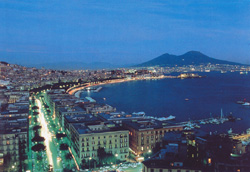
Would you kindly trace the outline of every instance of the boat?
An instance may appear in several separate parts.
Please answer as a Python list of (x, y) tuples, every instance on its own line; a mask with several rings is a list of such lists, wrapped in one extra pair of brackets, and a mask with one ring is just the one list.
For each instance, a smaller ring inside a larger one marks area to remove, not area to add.
[(228, 118), (228, 121), (233, 122), (235, 122), (236, 118), (231, 115), (230, 115), (226, 118)]
[(202, 120), (201, 119), (200, 124), (206, 124), (206, 122)]
[(134, 112), (131, 114), (141, 116), (145, 116), (145, 112)]
[(232, 134), (232, 128), (231, 127), (228, 131), (228, 134)]
[(195, 126), (194, 124), (194, 128), (200, 128), (200, 127), (197, 123)]
[(176, 117), (172, 115), (171, 115), (167, 117), (162, 117), (156, 119), (162, 121), (170, 120), (174, 120)]
[(102, 88), (103, 87), (99, 87), (95, 89), (94, 88), (94, 92), (96, 92), (96, 93), (100, 91)]
[(192, 130), (194, 128), (188, 127), (184, 127), (183, 130)]
[(238, 101), (235, 103), (240, 104), (244, 104), (246, 102), (242, 101)]
[(185, 101), (189, 101), (188, 97), (187, 99), (186, 97)]
[(190, 129), (194, 129), (196, 125), (196, 124), (191, 122), (190, 120), (185, 126), (186, 127)]
[(242, 104), (244, 106), (250, 106), (250, 102), (244, 102), (246, 103)]
[(240, 74), (248, 74), (248, 72), (246, 71), (241, 71)]

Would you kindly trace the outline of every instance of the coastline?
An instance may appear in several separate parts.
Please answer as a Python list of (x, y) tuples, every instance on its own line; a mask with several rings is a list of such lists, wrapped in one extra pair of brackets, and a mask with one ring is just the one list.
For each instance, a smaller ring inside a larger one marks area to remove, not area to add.
[[(226, 123), (222, 126), (212, 125), (209, 124), (201, 128), (207, 131), (212, 127), (214, 131), (227, 132), (231, 127), (235, 133), (244, 131), (249, 127), (248, 123), (249, 119), (245, 117), (249, 114), (249, 107), (241, 106), (235, 103), (238, 100), (245, 98), (250, 101), (249, 92), (249, 86), (245, 80), (250, 77), (246, 75), (240, 75), (237, 73), (222, 74), (218, 72), (213, 72), (211, 73), (206, 73), (207, 75), (206, 79), (188, 79), (160, 79), (153, 82), (145, 80), (145, 79), (139, 82), (132, 82), (132, 84), (125, 83), (109, 86), (104, 90), (97, 94), (91, 93), (87, 96), (93, 96), (99, 103), (107, 103), (117, 108), (118, 110), (130, 113), (135, 112), (144, 111), (148, 116), (161, 117), (169, 116), (170, 114), (176, 116), (176, 121), (181, 122), (191, 120), (197, 120), (212, 117), (218, 117), (220, 114), (220, 110), (223, 109), (225, 116), (232, 114), (236, 117), (243, 119), (236, 124), (232, 122)], [(131, 92), (132, 90), (134, 94), (127, 94)], [(109, 99), (108, 100), (103, 100), (104, 97)], [(176, 76), (179, 74), (171, 74)], [(125, 101), (129, 103), (122, 103)], [(206, 74), (202, 73), (201, 76)], [(212, 85), (209, 83), (215, 83)], [(236, 86), (235, 83), (239, 83)]]
[(96, 83), (84, 83), (84, 85), (79, 87), (79, 86), (74, 88), (74, 87), (69, 88), (66, 92), (71, 95), (76, 94), (77, 92), (89, 87), (93, 86), (97, 86), (111, 84), (127, 82), (142, 80), (153, 80), (164, 79), (168, 78), (171, 79), (178, 78), (178, 76), (170, 76), (160, 75), (162, 76), (154, 77), (148, 77), (128, 79), (120, 79), (110, 80), (106, 82)]

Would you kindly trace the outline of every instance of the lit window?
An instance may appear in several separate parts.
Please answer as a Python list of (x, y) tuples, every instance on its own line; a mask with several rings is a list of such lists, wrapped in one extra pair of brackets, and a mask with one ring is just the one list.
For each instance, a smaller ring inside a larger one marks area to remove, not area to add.
[(9, 145), (11, 143), (8, 141), (6, 141), (6, 144)]

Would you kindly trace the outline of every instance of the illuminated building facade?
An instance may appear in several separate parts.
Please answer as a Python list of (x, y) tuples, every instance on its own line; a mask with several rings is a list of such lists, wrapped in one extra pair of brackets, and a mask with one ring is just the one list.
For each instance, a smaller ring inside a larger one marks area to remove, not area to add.
[(128, 156), (129, 152), (129, 134), (128, 130), (125, 130), (119, 127), (115, 124), (109, 121), (105, 122), (94, 116), (90, 114), (84, 114), (86, 115), (81, 115), (65, 116), (65, 127), (66, 133), (69, 138), (71, 142), (71, 146), (74, 150), (77, 156), (76, 159), (79, 164), (81, 163), (83, 159), (88, 160), (89, 158), (98, 160), (97, 152), (98, 148), (104, 148), (106, 152), (115, 155), (118, 159), (122, 160), (126, 160)]
[(149, 152), (155, 147), (156, 143), (161, 142), (163, 137), (166, 132), (173, 131), (179, 131), (183, 130), (183, 126), (170, 124), (166, 122), (159, 121), (154, 119), (143, 119), (141, 120), (123, 121), (123, 126), (124, 128), (129, 130), (129, 133), (130, 147), (134, 152), (137, 156), (138, 155)]

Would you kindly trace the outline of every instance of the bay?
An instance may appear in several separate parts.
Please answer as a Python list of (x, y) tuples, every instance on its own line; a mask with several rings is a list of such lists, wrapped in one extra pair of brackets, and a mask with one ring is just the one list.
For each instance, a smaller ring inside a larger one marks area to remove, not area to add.
[(183, 79), (144, 80), (104, 85), (102, 90), (98, 93), (90, 92), (85, 92), (81, 94), (81, 97), (89, 96), (95, 99), (99, 103), (106, 103), (117, 108), (118, 111), (123, 111), (129, 113), (143, 111), (150, 116), (160, 117), (172, 115), (176, 116), (176, 122), (200, 119), (219, 116), (221, 113), (221, 109), (223, 109), (223, 114), (227, 116), (231, 114), (236, 117), (242, 118), (242, 121), (229, 122), (219, 125), (206, 125), (202, 127), (203, 130), (208, 131), (214, 131), (225, 132), (231, 128), (232, 128), (234, 132), (240, 132), (244, 131), (250, 127), (250, 107), (236, 104), (236, 101), (245, 99), (250, 101), (250, 75), (240, 75), (238, 72), (230, 73), (209, 72), (211, 73), (198, 73), (203, 76), (207, 76), (203, 78)]

